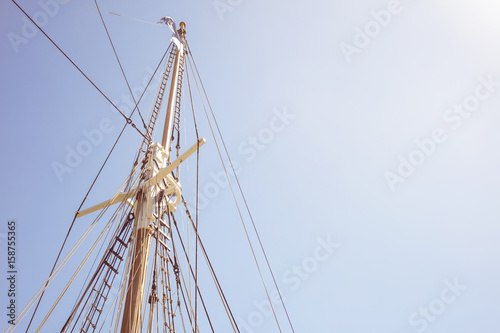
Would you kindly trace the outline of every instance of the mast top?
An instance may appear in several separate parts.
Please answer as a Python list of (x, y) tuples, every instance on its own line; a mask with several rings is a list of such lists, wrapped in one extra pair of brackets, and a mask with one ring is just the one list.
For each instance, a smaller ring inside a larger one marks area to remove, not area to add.
[(179, 35), (181, 38), (181, 40), (184, 39), (184, 38), (186, 34), (186, 23), (182, 21), (182, 23), (181, 21), (179, 25), (181, 26), (180, 27), (178, 30)]

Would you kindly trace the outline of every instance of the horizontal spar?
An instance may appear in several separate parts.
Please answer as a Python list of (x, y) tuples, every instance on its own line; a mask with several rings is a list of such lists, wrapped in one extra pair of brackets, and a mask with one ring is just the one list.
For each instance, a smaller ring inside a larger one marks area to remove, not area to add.
[[(141, 188), (145, 188), (156, 185), (161, 182), (176, 168), (200, 147), (204, 145), (207, 141), (202, 137), (198, 142), (191, 147), (185, 152), (177, 159), (169, 165), (163, 169), (159, 170), (157, 174), (139, 186)], [(109, 206), (123, 201), (133, 197), (136, 192), (136, 188), (134, 188), (129, 191), (121, 193), (116, 196), (115, 197), (83, 210), (76, 213), (77, 218), (88, 214)]]
[(177, 159), (169, 165), (163, 169), (159, 170), (157, 174), (140, 186), (147, 187), (158, 184), (160, 182), (184, 161), (193, 153), (200, 147), (206, 143), (206, 139), (202, 138), (199, 139), (197, 144), (195, 144), (185, 152)]

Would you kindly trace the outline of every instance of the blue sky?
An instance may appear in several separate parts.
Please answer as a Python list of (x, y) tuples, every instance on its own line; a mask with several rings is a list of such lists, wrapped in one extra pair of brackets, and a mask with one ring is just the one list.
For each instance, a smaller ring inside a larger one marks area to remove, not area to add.
[[(154, 23), (165, 15), (187, 23), (188, 40), (233, 159), (239, 163), (239, 176), (297, 332), (496, 332), (499, 322), (498, 212), (500, 95), (500, 6), (494, 1), (310, 1), (191, 1), (100, 1), (101, 9)], [(1, 2), (1, 89), (0, 93), (2, 154), (0, 198), (2, 202), (0, 233), (5, 233), (8, 219), (18, 221), (18, 305), (24, 305), (45, 280), (74, 213), (125, 121), (41, 34), (30, 35), (22, 14), (12, 2)], [(200, 106), (198, 108), (201, 135), (209, 139), (202, 152), (201, 193), (212, 197), (202, 211), (201, 230), (236, 315), (251, 332), (277, 332), (272, 320), (257, 304), (266, 298), (257, 276), (228, 187), (216, 184), (222, 169)], [(128, 91), (96, 11), (71, 4), (44, 7), (42, 2), (18, 2), (29, 13), (47, 21), (44, 29), (120, 108), (126, 108)], [(171, 35), (168, 29), (103, 13), (131, 86), (140, 88), (165, 51)], [(140, 138), (130, 127), (88, 201), (94, 204), (112, 195), (129, 172)], [(98, 129), (103, 120), (109, 130), (79, 163), (59, 179), (52, 167), (54, 162), (64, 163), (69, 148), (75, 150), (90, 131)], [(154, 92), (150, 90), (141, 109), (147, 115)], [(74, 234), (81, 233), (91, 220), (82, 220)], [(14, 34), (26, 40), (17, 46), (11, 41)], [(93, 7), (93, 1), (82, 0), (77, 3)], [(51, 325), (59, 327), (56, 315)]]

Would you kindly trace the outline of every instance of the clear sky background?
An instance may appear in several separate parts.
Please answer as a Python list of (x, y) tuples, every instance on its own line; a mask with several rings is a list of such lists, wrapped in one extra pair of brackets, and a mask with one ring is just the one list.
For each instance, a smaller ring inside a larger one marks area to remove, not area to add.
[[(500, 178), (500, 5), (494, 0), (308, 1), (115, 1), (99, 1), (101, 9), (156, 23), (163, 15), (187, 23), (187, 37), (233, 159), (239, 163), (239, 177), (287, 305), (296, 332), (341, 333), (498, 332), (500, 304), (499, 222)], [(11, 1), (0, 3), (1, 151), (0, 182), (0, 240), (5, 254), (8, 219), (17, 220), (18, 252), (18, 308), (22, 307), (46, 279), (74, 213), (125, 121), (42, 34), (28, 30), (24, 16)], [(270, 316), (256, 305), (265, 299), (227, 186), (216, 185), (222, 170), (206, 123), (199, 129), (208, 142), (202, 153), (201, 192), (207, 199), (201, 213), (201, 232), (240, 324), (243, 332), (278, 332)], [(68, 3), (47, 7), (36, 1), (20, 1), (20, 6), (43, 23), (45, 31), (124, 112), (128, 91), (96, 11)], [(103, 14), (132, 88), (141, 86), (166, 50), (171, 34), (168, 29), (108, 14)], [(129, 127), (88, 202), (96, 203), (112, 195), (127, 175), (141, 138)], [(104, 119), (112, 128), (72, 170), (58, 178), (52, 163), (64, 163), (69, 149), (76, 149), (86, 138), (84, 132), (97, 129)], [(141, 110), (147, 115), (154, 94), (151, 89)], [(74, 234), (81, 233), (92, 219), (79, 221)], [(8, 301), (5, 280), (0, 291), (2, 305)], [(8, 327), (4, 309), (0, 314), (0, 327)], [(65, 317), (53, 316), (54, 331)], [(93, 1), (79, 0), (80, 4), (94, 7)], [(283, 333), (291, 331), (282, 320)], [(4, 253), (1, 267), (6, 267)]]

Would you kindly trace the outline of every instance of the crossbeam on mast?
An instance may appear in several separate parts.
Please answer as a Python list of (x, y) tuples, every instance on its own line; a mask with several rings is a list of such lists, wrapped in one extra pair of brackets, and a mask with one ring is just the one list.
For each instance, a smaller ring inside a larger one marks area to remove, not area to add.
[[(138, 186), (140, 188), (146, 189), (145, 188), (159, 184), (161, 182), (176, 168), (191, 155), (200, 147), (206, 143), (206, 139), (200, 138), (197, 143), (192, 146), (178, 158), (168, 166), (158, 171), (158, 173), (154, 176), (142, 184)], [(132, 198), (138, 190), (137, 186), (129, 191), (120, 193), (114, 197), (108, 200), (102, 202), (98, 204), (76, 213), (76, 218), (86, 215), (104, 208), (131, 198)]]

